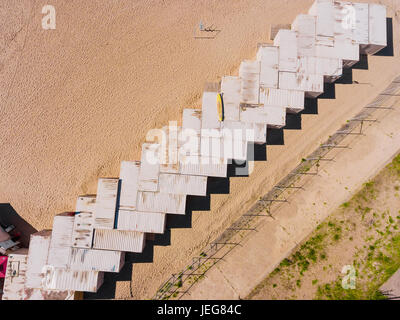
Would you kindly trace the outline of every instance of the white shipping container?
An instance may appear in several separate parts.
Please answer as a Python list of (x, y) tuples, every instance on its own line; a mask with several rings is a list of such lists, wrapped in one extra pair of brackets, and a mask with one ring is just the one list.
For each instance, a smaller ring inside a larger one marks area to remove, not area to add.
[(251, 141), (257, 144), (265, 144), (267, 141), (267, 125), (265, 124), (259, 124), (255, 123), (251, 125), (254, 129), (254, 141)]
[(353, 31), (355, 27), (356, 21), (356, 12), (353, 3), (346, 1), (334, 1), (334, 31), (335, 35), (345, 35), (351, 38), (353, 37)]
[(53, 226), (50, 244), (48, 260), (48, 264), (54, 267), (58, 267), (65, 268), (68, 266), (72, 248), (72, 236), (74, 227), (75, 213), (61, 213), (63, 214), (56, 215), (53, 220)]
[[(180, 157), (184, 156), (193, 155), (199, 155), (200, 153), (200, 133), (198, 134), (194, 134), (192, 130), (183, 129), (181, 133), (181, 134), (178, 147), (179, 148), (178, 153), (178, 162), (180, 158)], [(179, 162), (178, 165), (178, 169), (179, 171), (180, 164)]]
[(239, 69), (239, 76), (241, 80), (241, 103), (248, 104), (259, 104), (260, 76), (260, 61), (255, 61), (245, 60), (241, 62)]
[(213, 177), (227, 177), (227, 163), (222, 159), (210, 158), (193, 155), (189, 155), (181, 158), (180, 169), (181, 174), (191, 175), (195, 175)]
[(115, 178), (100, 178), (98, 181), (97, 195), (96, 200), (94, 216), (94, 228), (102, 228), (111, 229), (114, 227), (114, 223), (116, 210), (117, 199), (119, 188), (119, 179)]
[(382, 5), (369, 3), (369, 45), (366, 47), (365, 52), (372, 55), (376, 53), (382, 49), (387, 46), (387, 18), (386, 7)]
[(91, 248), (93, 239), (94, 221), (94, 214), (90, 212), (80, 212), (75, 215), (74, 224), (72, 235), (72, 247), (79, 248)]
[(161, 193), (167, 193), (185, 195), (206, 196), (207, 190), (207, 177), (189, 175), (173, 174), (160, 174), (160, 178), (159, 184)]
[(353, 30), (353, 39), (357, 44), (364, 45), (368, 45), (369, 41), (369, 7), (368, 3), (353, 3), (353, 5), (355, 12), (356, 16), (355, 27)]
[(45, 266), (47, 265), (48, 255), (50, 245), (51, 235), (51, 230), (44, 230), (31, 235), (30, 242), (28, 257), (28, 265), (26, 275), (26, 288), (42, 288), (45, 274)]
[(138, 211), (143, 212), (156, 212), (172, 214), (178, 214), (185, 215), (186, 199), (186, 195), (181, 195), (169, 194), (157, 192), (143, 192), (139, 191), (138, 194)]
[(274, 89), (270, 88), (265, 90), (265, 99), (264, 106), (280, 106), (285, 107), (291, 111), (296, 112), (302, 111), (304, 109), (305, 97), (305, 91), (294, 90), (280, 89)]
[(218, 113), (217, 104), (217, 99), (218, 91), (210, 84), (208, 88), (203, 92), (202, 101), (202, 119), (201, 121), (202, 129), (219, 129), (221, 124)]
[[(224, 125), (223, 132), (224, 139), (229, 138), (227, 139), (239, 140), (248, 142), (265, 143), (259, 141), (261, 140), (263, 141), (266, 135), (266, 126), (264, 124), (250, 123), (243, 122), (239, 121), (224, 121)], [(265, 128), (264, 132), (262, 132), (264, 127)]]
[(223, 94), (224, 116), (224, 120), (239, 120), (239, 108), (241, 96), (241, 80), (239, 77), (231, 76), (223, 76), (221, 83), (221, 93)]
[(308, 56), (310, 57), (315, 56), (315, 51), (316, 39), (314, 35), (314, 37), (298, 35), (297, 36), (297, 37), (298, 57)]
[(201, 144), (200, 155), (203, 157), (210, 157), (224, 159), (224, 142), (223, 137), (222, 130), (218, 132), (217, 136), (210, 133), (209, 135), (205, 135), (201, 137)]
[(312, 15), (304, 14), (299, 14), (295, 19), (292, 24), (291, 26), (291, 30), (296, 31), (300, 36), (304, 36), (311, 37), (315, 38), (316, 34), (316, 17)]
[(278, 84), (279, 60), (279, 48), (271, 45), (261, 44), (258, 49), (257, 56), (257, 61), (260, 61), (260, 86), (267, 88), (277, 88)]
[(141, 253), (143, 251), (145, 244), (145, 233), (133, 231), (119, 230), (115, 229), (111, 230), (107, 229), (96, 229), (94, 236), (94, 249), (109, 250), (127, 252)]
[(265, 106), (267, 107), (263, 107), (264, 111), (267, 115), (268, 119), (267, 127), (276, 128), (281, 128), (285, 126), (286, 124), (286, 109), (285, 107), (277, 106)]
[(139, 179), (138, 190), (145, 191), (156, 191), (158, 188), (158, 178), (160, 170), (160, 152), (161, 146), (158, 144), (144, 143), (142, 146), (141, 163), (139, 173)]
[(120, 174), (121, 186), (119, 203), (119, 207), (125, 209), (134, 210), (136, 209), (136, 205), (138, 186), (138, 182), (140, 166), (140, 161), (122, 161), (121, 163)]
[(34, 301), (43, 300), (75, 300), (75, 291), (71, 290), (55, 290), (33, 289), (29, 289), (25, 288), (24, 295), (24, 300), (36, 300)]
[(344, 64), (347, 60), (347, 62), (354, 62), (353, 64), (359, 61), (360, 55), (360, 45), (356, 43), (350, 38), (346, 36), (340, 35), (335, 35), (334, 43), (335, 49), (337, 53), (336, 58), (342, 59)]
[(85, 271), (91, 271), (114, 272), (120, 272), (120, 271), (124, 265), (125, 253), (118, 251), (99, 250), (93, 249), (83, 249), (73, 248), (71, 252), (69, 267), (70, 270)]
[(307, 74), (315, 74), (332, 77), (339, 77), (342, 75), (342, 71), (343, 61), (340, 59), (335, 58), (315, 57), (300, 57), (299, 62), (298, 73)]
[(246, 123), (255, 123), (268, 124), (269, 118), (267, 114), (264, 111), (263, 107), (246, 107), (242, 106), (240, 109), (240, 121)]
[(277, 34), (274, 40), (274, 46), (279, 46), (279, 71), (295, 72), (297, 67), (298, 61), (297, 63), (298, 58), (297, 37), (296, 32), (291, 30), (287, 30), (281, 29)]
[(185, 129), (189, 129), (193, 130), (197, 133), (200, 133), (201, 129), (201, 120), (202, 114), (201, 110), (197, 109), (184, 109), (183, 111), (182, 128)]
[(4, 280), (3, 295), (2, 300), (24, 300), (25, 296), (25, 286), (27, 266), (28, 254), (28, 249), (20, 249), (16, 251), (9, 254), (7, 264), (6, 275)]
[(305, 91), (308, 96), (316, 97), (323, 93), (324, 85), (324, 78), (322, 75), (310, 74), (304, 74), (288, 72), (280, 72), (279, 79), (279, 85), (280, 89), (296, 90), (301, 91)]
[(160, 234), (164, 233), (165, 229), (166, 221), (166, 213), (147, 212), (143, 212), (123, 210), (119, 210), (118, 219), (118, 230), (135, 231), (146, 233), (155, 233)]
[[(179, 173), (179, 164), (178, 159), (179, 155), (178, 150), (179, 147), (182, 142), (182, 127), (176, 125), (176, 122), (170, 122), (170, 125), (162, 128), (163, 133), (164, 131), (163, 140), (160, 149), (160, 172), (167, 173)], [(194, 135), (194, 131), (190, 130), (193, 133)], [(187, 129), (184, 130), (187, 131)]]
[(249, 108), (241, 108), (241, 121), (251, 123), (257, 123), (266, 124), (267, 127), (278, 128), (285, 126), (286, 112), (286, 108), (277, 106), (263, 106), (265, 107)]
[(78, 212), (89, 212), (94, 213), (96, 200), (96, 196), (94, 195), (85, 195), (87, 196), (82, 196), (78, 197), (75, 211)]
[(309, 8), (308, 14), (316, 17), (316, 34), (320, 36), (334, 36), (334, 9), (333, 0), (316, 0), (310, 9)]
[(97, 291), (103, 283), (104, 279), (104, 273), (95, 271), (85, 271), (69, 270), (62, 268), (49, 268), (45, 278), (45, 289), (50, 290), (70, 290), (86, 292), (97, 292)]

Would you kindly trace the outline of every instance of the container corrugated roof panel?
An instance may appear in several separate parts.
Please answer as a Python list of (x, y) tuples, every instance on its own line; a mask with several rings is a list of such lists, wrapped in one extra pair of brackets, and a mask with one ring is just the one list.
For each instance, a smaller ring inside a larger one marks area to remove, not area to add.
[(78, 197), (75, 211), (78, 212), (89, 212), (93, 213), (95, 209), (96, 197), (95, 195), (84, 195), (86, 196), (82, 196)]
[(241, 90), (241, 81), (239, 77), (231, 76), (223, 76), (221, 83), (221, 91), (223, 95), (224, 113), (224, 120), (239, 120), (239, 108), (241, 96), (240, 94)]
[(181, 195), (169, 194), (157, 192), (143, 192), (139, 191), (138, 194), (138, 211), (143, 212), (154, 212), (174, 214), (185, 214), (186, 200), (186, 195)]
[(111, 230), (107, 229), (96, 229), (94, 237), (94, 248), (104, 250), (111, 250), (125, 252), (129, 252), (140, 253), (143, 251), (145, 244), (145, 233), (133, 231), (119, 230), (115, 229)]
[(143, 212), (123, 210), (119, 210), (118, 221), (118, 230), (137, 231), (137, 232), (162, 234), (165, 230), (166, 220), (166, 213), (147, 212)]
[(310, 9), (309, 8), (308, 14), (316, 16), (316, 34), (323, 36), (334, 36), (334, 11), (333, 0), (316, 0)]
[(383, 48), (387, 46), (387, 18), (386, 7), (382, 5), (369, 3), (369, 44), (367, 47), (366, 52), (369, 54), (374, 54)]
[(75, 213), (64, 213), (55, 216), (53, 222), (53, 226), (51, 239), (50, 244), (48, 260), (48, 264), (57, 267), (65, 268), (69, 265), (69, 260), (72, 248), (72, 237), (74, 225)]
[(90, 212), (80, 212), (75, 215), (74, 224), (72, 235), (72, 247), (83, 248), (87, 249), (92, 247), (93, 236), (94, 224), (94, 214)]
[(134, 210), (136, 209), (136, 205), (138, 186), (138, 181), (140, 166), (140, 161), (122, 161), (121, 163), (120, 172), (121, 188), (120, 192), (119, 207), (125, 209)]
[(186, 156), (181, 158), (180, 169), (180, 174), (193, 175), (205, 176), (214, 177), (227, 177), (227, 163), (223, 159), (209, 158), (194, 155), (190, 156)]
[(45, 284), (45, 288), (49, 290), (70, 290), (88, 292), (97, 292), (104, 280), (104, 273), (95, 271), (85, 271), (69, 270), (61, 268), (50, 268), (46, 275)]
[(189, 175), (173, 174), (160, 174), (160, 178), (159, 185), (161, 193), (169, 193), (174, 194), (185, 195), (206, 196), (207, 190), (207, 177)]
[(139, 179), (138, 190), (145, 191), (157, 191), (158, 187), (158, 178), (160, 170), (160, 152), (161, 146), (158, 144), (145, 143), (142, 145), (141, 166), (140, 164)]
[(97, 195), (96, 200), (94, 216), (94, 228), (100, 228), (111, 229), (114, 227), (114, 223), (116, 210), (116, 205), (119, 187), (119, 179), (115, 178), (100, 178), (98, 181)]
[(259, 104), (260, 76), (260, 61), (255, 61), (245, 60), (240, 64), (239, 71), (239, 76), (242, 82), (241, 87), (241, 103), (248, 104)]
[(296, 32), (291, 30), (280, 30), (275, 38), (274, 43), (275, 46), (279, 46), (279, 71), (295, 72), (297, 67), (298, 61), (297, 63), (298, 58), (297, 37)]
[(297, 90), (277, 89), (269, 88), (265, 90), (265, 99), (264, 106), (281, 106), (286, 108), (293, 112), (299, 112), (304, 109), (305, 97), (305, 92)]
[(277, 88), (278, 86), (278, 82), (279, 52), (279, 48), (271, 45), (264, 44), (260, 44), (258, 48), (257, 56), (257, 60), (260, 61), (260, 87)]
[(47, 264), (48, 254), (50, 245), (51, 235), (51, 230), (44, 230), (37, 233), (31, 235), (29, 251), (28, 256), (26, 278), (26, 282), (25, 286), (28, 288), (42, 288), (43, 283), (45, 275), (45, 267)]
[(93, 249), (81, 249), (75, 248), (71, 250), (70, 263), (70, 270), (87, 271), (117, 272), (121, 270), (124, 265), (125, 253), (118, 251), (99, 250)]

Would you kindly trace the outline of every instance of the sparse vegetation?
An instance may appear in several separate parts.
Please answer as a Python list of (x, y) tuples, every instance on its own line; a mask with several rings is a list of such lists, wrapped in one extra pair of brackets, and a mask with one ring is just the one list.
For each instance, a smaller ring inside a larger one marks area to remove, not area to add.
[[(378, 291), (381, 285), (400, 268), (400, 203), (394, 199), (396, 192), (399, 188), (400, 168), (400, 154), (375, 178), (364, 184), (361, 190), (348, 201), (344, 203), (326, 220), (317, 226), (313, 233), (262, 282), (253, 291), (248, 298), (278, 299), (289, 299), (301, 297), (311, 299), (370, 299), (377, 300), (386, 298)], [(356, 278), (356, 289), (344, 289), (342, 285), (343, 276), (341, 268), (345, 265), (354, 266)]]

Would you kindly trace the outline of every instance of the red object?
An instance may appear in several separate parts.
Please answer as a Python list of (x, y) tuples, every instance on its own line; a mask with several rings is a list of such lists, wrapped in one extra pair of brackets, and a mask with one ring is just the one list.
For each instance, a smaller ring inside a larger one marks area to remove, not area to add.
[(6, 274), (6, 272), (8, 257), (6, 256), (0, 256), (0, 278), (5, 278)]

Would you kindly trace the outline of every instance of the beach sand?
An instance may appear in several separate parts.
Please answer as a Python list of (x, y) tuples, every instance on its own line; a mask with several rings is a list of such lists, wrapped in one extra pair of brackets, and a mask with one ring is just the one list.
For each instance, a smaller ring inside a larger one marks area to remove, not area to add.
[[(148, 130), (166, 125), (169, 120), (181, 120), (182, 108), (199, 106), (202, 91), (205, 81), (219, 81), (222, 75), (236, 75), (241, 60), (255, 58), (257, 42), (268, 42), (270, 24), (289, 23), (300, 13), (306, 13), (313, 0), (284, 1), (272, 0), (234, 1), (230, 0), (202, 1), (183, 0), (117, 2), (109, 0), (52, 1), (57, 13), (57, 30), (43, 30), (41, 26), (41, 8), (47, 1), (17, 1), (5, 0), (0, 5), (0, 144), (2, 154), (0, 158), (0, 203), (10, 203), (18, 213), (37, 229), (51, 228), (54, 214), (74, 210), (77, 195), (96, 193), (97, 177), (117, 177), (121, 160), (137, 160)], [(311, 151), (368, 102), (400, 73), (400, 61), (398, 53), (399, 13), (400, 7), (396, 0), (379, 1), (389, 6), (388, 14), (393, 16), (395, 57), (376, 56), (369, 59), (368, 70), (355, 70), (352, 77), (361, 84), (336, 84), (335, 99), (319, 99), (318, 114), (302, 115), (301, 130), (284, 130), (284, 145), (267, 146), (267, 161), (257, 162), (250, 178), (230, 178), (229, 194), (211, 195), (210, 210), (193, 213), (186, 228), (173, 228), (161, 244), (149, 248), (144, 259), (139, 255), (133, 257), (132, 277), (118, 277), (115, 298), (150, 298), (161, 283), (188, 263), (206, 243), (214, 238)], [(215, 39), (193, 39), (193, 33), (200, 20), (221, 30)]]

